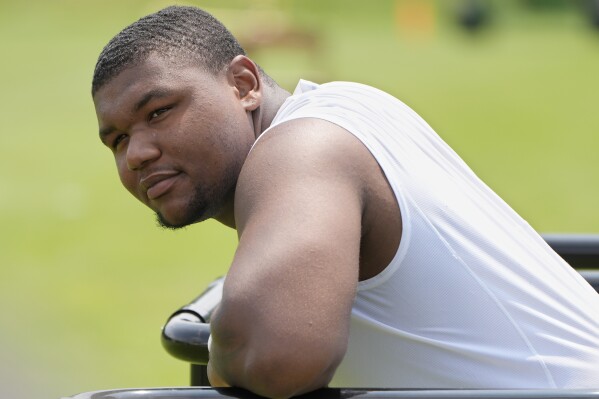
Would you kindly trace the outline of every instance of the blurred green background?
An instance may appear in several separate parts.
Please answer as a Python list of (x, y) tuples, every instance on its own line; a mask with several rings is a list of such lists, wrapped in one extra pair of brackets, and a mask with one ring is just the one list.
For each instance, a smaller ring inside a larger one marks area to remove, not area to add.
[[(212, 279), (225, 273), (235, 247), (236, 233), (211, 221), (179, 232), (163, 231), (155, 226), (153, 215), (120, 188), (110, 152), (100, 145), (89, 85), (96, 59), (105, 43), (124, 26), (173, 2), (132, 0), (124, 1), (31, 0), (24, 2), (0, 0), (0, 144), (0, 398), (56, 398), (84, 391), (124, 387), (187, 385), (187, 366), (169, 357), (159, 345), (160, 327), (170, 312), (199, 293)], [(496, 191), (541, 232), (599, 232), (599, 214), (596, 210), (599, 174), (599, 114), (598, 110), (599, 32), (593, 28), (582, 2), (504, 0), (484, 3), (488, 8), (465, 12), (463, 1), (390, 0), (350, 1), (260, 1), (189, 1), (211, 11), (237, 33), (251, 55), (283, 86), (292, 91), (299, 76), (313, 81), (350, 80), (375, 85), (397, 96), (421, 114)]]

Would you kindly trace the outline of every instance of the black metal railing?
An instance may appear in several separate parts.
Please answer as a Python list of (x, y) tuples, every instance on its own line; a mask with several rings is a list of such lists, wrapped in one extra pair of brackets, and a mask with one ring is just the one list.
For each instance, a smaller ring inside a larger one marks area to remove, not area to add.
[(594, 269), (599, 270), (599, 234), (544, 234), (543, 237), (548, 244), (565, 260), (576, 269)]
[[(325, 388), (297, 397), (303, 399), (599, 399), (599, 389), (595, 390), (437, 390), (389, 389), (360, 389), (338, 388)], [(259, 399), (263, 398), (241, 389), (231, 388), (187, 387), (189, 388), (164, 388), (111, 390), (86, 393), (74, 396), (70, 399), (224, 399), (228, 398), (249, 399)]]

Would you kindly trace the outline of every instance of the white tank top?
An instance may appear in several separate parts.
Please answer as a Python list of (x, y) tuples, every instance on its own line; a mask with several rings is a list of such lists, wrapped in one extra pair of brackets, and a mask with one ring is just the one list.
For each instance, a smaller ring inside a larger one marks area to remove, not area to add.
[(327, 120), (342, 127), (362, 141), (378, 162), (395, 194), (402, 216), (403, 230), (399, 249), (390, 264), (379, 275), (360, 283), (353, 307), (348, 350), (330, 386), (416, 388), (599, 388), (599, 296), (582, 277), (551, 250), (535, 231), (475, 175), (456, 153), (411, 109), (395, 98), (379, 90), (357, 83), (337, 82), (320, 85), (301, 80), (294, 94), (282, 105), (271, 126), (293, 119), (307, 117)]

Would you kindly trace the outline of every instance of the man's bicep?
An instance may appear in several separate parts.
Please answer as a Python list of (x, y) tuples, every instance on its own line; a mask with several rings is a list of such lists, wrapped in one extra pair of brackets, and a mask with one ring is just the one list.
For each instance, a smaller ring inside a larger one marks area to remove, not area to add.
[(333, 319), (342, 313), (346, 318), (350, 308), (358, 278), (361, 213), (361, 202), (356, 183), (350, 173), (339, 166), (329, 143), (324, 140), (310, 141), (310, 132), (301, 135), (283, 131), (280, 136), (273, 135), (251, 154), (241, 176), (236, 201), (236, 216), (239, 222), (240, 241), (230, 272), (229, 287), (240, 290), (260, 288), (268, 293), (264, 306), (272, 310), (303, 312), (314, 320)]
[(245, 284), (249, 281), (268, 287), (275, 291), (281, 291), (287, 296), (291, 294), (311, 294), (302, 300), (307, 304), (318, 298), (325, 300), (327, 296), (333, 297), (336, 304), (341, 302), (341, 295), (353, 296), (358, 278), (361, 210), (359, 199), (349, 183), (337, 180), (329, 181), (324, 176), (291, 176), (283, 179), (275, 173), (270, 178), (268, 193), (259, 196), (250, 213), (245, 217), (237, 251), (230, 273), (244, 277), (239, 279)]

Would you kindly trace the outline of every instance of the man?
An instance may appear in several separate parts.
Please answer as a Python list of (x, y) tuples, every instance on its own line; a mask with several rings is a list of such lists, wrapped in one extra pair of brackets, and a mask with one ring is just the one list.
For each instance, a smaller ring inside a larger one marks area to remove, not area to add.
[(213, 317), (209, 376), (214, 385), (236, 385), (269, 397), (288, 397), (331, 384), (346, 386), (452, 388), (582, 388), (599, 387), (599, 296), (575, 271), (559, 258), (520, 217), (489, 189), (418, 115), (398, 100), (378, 90), (360, 84), (336, 82), (322, 85), (301, 81), (291, 96), (250, 60), (230, 33), (210, 15), (193, 7), (171, 7), (137, 21), (113, 38), (98, 58), (92, 88), (102, 142), (113, 151), (122, 183), (135, 197), (155, 211), (162, 226), (176, 228), (212, 218), (238, 230), (239, 245), (225, 282), (222, 303)]

